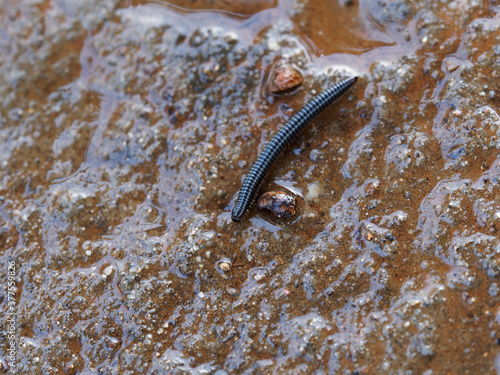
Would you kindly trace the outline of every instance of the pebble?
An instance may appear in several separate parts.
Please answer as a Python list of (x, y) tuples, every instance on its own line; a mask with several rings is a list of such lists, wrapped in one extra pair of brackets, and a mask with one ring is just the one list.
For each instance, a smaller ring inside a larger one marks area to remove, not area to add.
[(318, 198), (321, 192), (321, 189), (318, 182), (314, 182), (310, 184), (309, 184), (307, 188), (308, 190), (305, 196), (306, 201), (310, 201)]
[(453, 72), (461, 66), (462, 62), (461, 60), (455, 57), (448, 57), (444, 59), (444, 66), (447, 72), (451, 73)]
[(107, 276), (111, 275), (111, 274), (113, 271), (113, 266), (109, 265), (111, 266), (107, 266), (103, 271), (103, 274)]
[(232, 263), (231, 262), (228, 258), (224, 258), (216, 262), (216, 267), (220, 270), (224, 272), (226, 272), (230, 271)]
[(295, 196), (285, 192), (281, 191), (270, 191), (263, 194), (259, 199), (257, 204), (257, 208), (261, 211), (269, 214), (276, 218), (284, 218), (289, 219), (293, 217), (296, 213), (296, 200)]
[(272, 84), (271, 91), (276, 93), (284, 91), (289, 90), (298, 86), (303, 82), (303, 78), (300, 72), (291, 65), (285, 65), (278, 68), (275, 74)]
[(113, 337), (107, 336), (105, 336), (103, 340), (106, 346), (109, 348), (113, 349), (118, 347), (121, 343), (119, 339)]

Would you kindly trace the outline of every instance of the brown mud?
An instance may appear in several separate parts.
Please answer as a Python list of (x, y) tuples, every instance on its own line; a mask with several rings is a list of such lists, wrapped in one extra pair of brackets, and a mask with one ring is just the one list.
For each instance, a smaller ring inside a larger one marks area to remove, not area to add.
[[(4, 0), (0, 5), (0, 304), (3, 313), (0, 346), (0, 371), (23, 374), (285, 374), (495, 374), (500, 372), (500, 234), (500, 3), (493, 0), (421, 1), (267, 1), (135, 1)], [(268, 218), (253, 208), (239, 225), (231, 222), (230, 211), (241, 182), (264, 145), (287, 119), (320, 91), (353, 74), (361, 77), (351, 90), (319, 116), (277, 160), (261, 190), (287, 189), (298, 196), (298, 214), (289, 220)], [(270, 74), (280, 63), (296, 66), (304, 78), (300, 86), (280, 94), (270, 92)], [(14, 342), (8, 338), (9, 315), (16, 312)], [(14, 289), (9, 289), (9, 264), (15, 264)]]

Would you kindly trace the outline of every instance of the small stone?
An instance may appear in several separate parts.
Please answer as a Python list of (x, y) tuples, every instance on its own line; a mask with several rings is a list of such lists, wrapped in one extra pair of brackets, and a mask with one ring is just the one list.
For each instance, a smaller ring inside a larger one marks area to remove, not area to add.
[(231, 262), (229, 259), (225, 258), (216, 263), (216, 265), (221, 271), (226, 272), (230, 271), (231, 267)]
[(444, 59), (444, 66), (447, 72), (451, 73), (453, 72), (460, 67), (463, 62), (459, 59), (455, 57), (448, 57)]
[(307, 201), (311, 201), (318, 198), (321, 192), (321, 188), (318, 182), (314, 182), (310, 184), (308, 184), (307, 189), (308, 190), (305, 196), (305, 198)]
[(285, 65), (278, 68), (275, 74), (272, 84), (271, 91), (276, 93), (288, 90), (298, 86), (303, 82), (303, 78), (300, 72), (291, 65)]
[(112, 349), (117, 348), (120, 344), (120, 340), (119, 340), (116, 338), (108, 336), (105, 336), (103, 339), (104, 343), (108, 348)]
[(255, 281), (259, 282), (260, 281), (266, 276), (264, 273), (255, 273), (253, 277)]
[(265, 212), (277, 218), (284, 218), (289, 219), (293, 217), (296, 213), (296, 200), (295, 196), (285, 192), (281, 191), (271, 191), (263, 194), (259, 199), (257, 204), (257, 208), (261, 211)]

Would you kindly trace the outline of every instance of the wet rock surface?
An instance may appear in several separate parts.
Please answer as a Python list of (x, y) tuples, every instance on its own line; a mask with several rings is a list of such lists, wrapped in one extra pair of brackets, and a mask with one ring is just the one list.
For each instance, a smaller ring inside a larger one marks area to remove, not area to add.
[[(0, 335), (0, 368), (24, 374), (248, 373), (423, 374), (499, 372), (500, 270), (500, 94), (500, 5), (494, 1), (423, 1), (332, 2), (292, 1), (269, 4), (262, 0), (253, 12), (246, 4), (199, 0), (186, 9), (179, 4), (110, 0), (106, 1), (6, 1), (0, 2), (0, 188), (0, 306), (6, 319), (13, 299), (16, 313), (15, 342)], [(262, 146), (287, 119), (320, 91), (353, 74), (361, 77), (348, 93), (320, 115), (279, 158), (266, 178), (305, 195), (304, 209), (293, 223), (281, 225), (261, 219), (254, 208), (237, 226), (229, 220), (232, 199)], [(302, 70), (304, 82), (289, 95), (272, 95), (267, 88), (267, 74), (277, 59), (286, 59)], [(9, 272), (14, 272), (15, 289), (8, 289)], [(13, 344), (17, 352), (13, 362), (8, 353)]]

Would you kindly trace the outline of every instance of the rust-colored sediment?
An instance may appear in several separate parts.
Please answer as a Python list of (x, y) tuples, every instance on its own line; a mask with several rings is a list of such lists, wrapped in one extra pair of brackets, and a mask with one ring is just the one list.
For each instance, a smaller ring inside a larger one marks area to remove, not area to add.
[[(20, 374), (124, 373), (314, 373), (377, 373), (498, 373), (499, 318), (500, 136), (499, 52), (500, 14), (496, 3), (412, 1), (256, 2), (199, 1), (170, 3), (106, 0), (84, 5), (71, 2), (20, 3), (10, 0), (0, 4), (0, 260), (0, 306), (5, 316), (15, 310), (14, 340), (0, 340), (0, 372), (15, 367)], [(292, 220), (269, 220), (253, 208), (239, 225), (230, 221), (233, 198), (259, 151), (283, 123), (317, 93), (352, 74), (361, 77), (352, 89), (319, 116), (277, 160), (262, 190), (290, 189), (299, 201)], [(272, 69), (280, 62), (299, 68), (304, 80), (292, 90), (271, 93)], [(13, 346), (17, 357), (8, 357)]]

